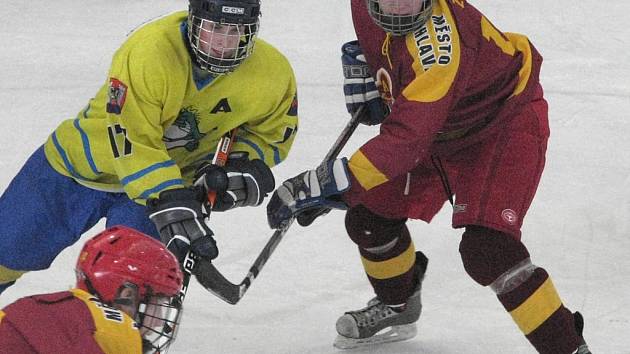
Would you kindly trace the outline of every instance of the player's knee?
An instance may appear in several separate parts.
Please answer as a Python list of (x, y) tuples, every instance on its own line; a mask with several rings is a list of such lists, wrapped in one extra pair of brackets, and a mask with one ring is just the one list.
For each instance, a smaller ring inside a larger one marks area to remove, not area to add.
[(388, 245), (395, 244), (404, 232), (406, 219), (391, 219), (383, 217), (373, 213), (363, 205), (359, 205), (348, 210), (346, 215), (345, 222), (346, 229), (349, 236), (359, 247), (366, 250), (375, 249)]
[(529, 264), (529, 254), (525, 246), (518, 240), (508, 234), (488, 228), (477, 226), (468, 226), (462, 237), (459, 248), (460, 253), (464, 267), (469, 276), (478, 283), (484, 286), (490, 285), (503, 275), (507, 273), (512, 269), (518, 268), (518, 265), (524, 262)]

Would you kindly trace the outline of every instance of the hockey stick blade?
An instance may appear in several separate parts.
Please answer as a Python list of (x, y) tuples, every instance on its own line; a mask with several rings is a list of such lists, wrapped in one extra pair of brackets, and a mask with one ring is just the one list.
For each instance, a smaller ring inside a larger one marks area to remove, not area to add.
[(275, 231), (251, 267), (243, 280), (238, 284), (232, 283), (223, 276), (210, 261), (204, 260), (199, 260), (196, 271), (196, 277), (198, 281), (204, 288), (223, 300), (228, 303), (234, 305), (238, 303), (259, 273), (286, 233), (293, 222), (293, 218), (285, 226)]
[[(295, 220), (295, 216), (280, 228), (276, 230), (266, 244), (242, 281), (238, 284), (232, 283), (223, 276), (210, 261), (204, 260), (198, 260), (195, 271), (198, 282), (207, 290), (226, 302), (233, 305), (237, 304), (244, 295), (260, 272), (265, 264)], [(337, 158), (337, 157), (359, 124), (360, 118), (364, 110), (365, 106), (361, 106), (353, 115), (342, 131), (337, 139), (324, 158), (324, 162)]]

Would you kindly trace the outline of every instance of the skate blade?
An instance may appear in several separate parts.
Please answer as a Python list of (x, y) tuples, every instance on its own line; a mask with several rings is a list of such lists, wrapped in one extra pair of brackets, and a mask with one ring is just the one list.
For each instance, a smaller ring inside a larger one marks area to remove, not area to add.
[(417, 333), (417, 328), (415, 323), (389, 327), (371, 337), (365, 338), (350, 338), (340, 335), (338, 335), (333, 344), (333, 347), (344, 350), (365, 347), (387, 343), (402, 341), (415, 337)]

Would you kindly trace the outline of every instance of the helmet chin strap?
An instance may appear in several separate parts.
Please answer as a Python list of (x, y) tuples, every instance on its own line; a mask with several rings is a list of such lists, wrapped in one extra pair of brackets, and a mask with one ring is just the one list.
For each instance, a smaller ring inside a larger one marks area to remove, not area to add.
[(83, 278), (84, 278), (84, 283), (87, 289), (87, 292), (98, 297), (101, 300), (103, 300), (102, 297), (92, 284), (92, 283), (85, 273), (81, 273)]
[(140, 296), (140, 290), (136, 284), (130, 282), (126, 282), (120, 286), (116, 295), (112, 301), (112, 305), (118, 309), (124, 312), (131, 317), (136, 321), (139, 311), (139, 307), (142, 300)]
[(114, 304), (124, 306), (133, 306), (134, 302), (132, 299), (126, 298), (118, 298), (114, 299)]

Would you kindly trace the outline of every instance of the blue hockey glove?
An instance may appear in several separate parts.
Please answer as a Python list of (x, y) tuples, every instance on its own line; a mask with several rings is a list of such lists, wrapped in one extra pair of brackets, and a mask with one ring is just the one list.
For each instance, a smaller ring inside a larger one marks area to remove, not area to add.
[(343, 158), (326, 162), (315, 169), (306, 171), (284, 182), (273, 194), (267, 206), (267, 214), (269, 226), (274, 229), (282, 227), (293, 217), (299, 217), (305, 213), (313, 213), (317, 216), (322, 215), (332, 208), (339, 209), (347, 209), (346, 205), (340, 198), (341, 194), (350, 188), (350, 183), (347, 159)]
[(218, 256), (218, 249), (213, 238), (213, 233), (205, 223), (205, 215), (202, 209), (202, 201), (206, 199), (206, 192), (201, 188), (192, 187), (162, 191), (157, 199), (148, 199), (147, 208), (150, 218), (156, 226), (162, 241), (167, 247), (178, 259), (182, 263), (189, 250), (197, 256), (211, 261)]
[(232, 152), (228, 158), (226, 166), (222, 167), (210, 164), (203, 164), (197, 169), (195, 185), (201, 186), (207, 191), (215, 191), (217, 196), (211, 211), (225, 211), (236, 207), (253, 206), (260, 205), (268, 193), (272, 192), (275, 186), (275, 181), (272, 173), (269, 167), (260, 159), (249, 160), (247, 152)]
[(347, 109), (350, 114), (354, 114), (361, 106), (366, 106), (360, 118), (361, 123), (367, 125), (374, 125), (382, 123), (390, 111), (389, 107), (382, 99), (358, 42), (356, 40), (343, 44), (341, 49), (342, 53), (341, 59), (343, 68), (344, 80), (344, 91)]

